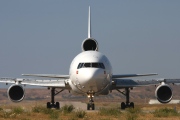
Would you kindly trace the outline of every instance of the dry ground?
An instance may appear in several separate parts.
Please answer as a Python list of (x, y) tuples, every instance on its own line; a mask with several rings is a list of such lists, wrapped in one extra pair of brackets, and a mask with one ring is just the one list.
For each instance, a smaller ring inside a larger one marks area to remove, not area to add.
[[(155, 98), (154, 96), (155, 86), (151, 86), (149, 87), (136, 88), (131, 91), (130, 99), (135, 103), (135, 110), (131, 111), (127, 110), (123, 111), (120, 110), (120, 103), (125, 101), (125, 97), (119, 93), (115, 91), (107, 96), (97, 97), (94, 99), (96, 107), (96, 111), (86, 111), (86, 102), (89, 100), (85, 97), (77, 96), (70, 94), (66, 91), (63, 92), (56, 97), (56, 101), (60, 101), (61, 107), (66, 104), (70, 105), (71, 103), (77, 108), (82, 110), (80, 111), (74, 110), (74, 112), (66, 113), (62, 112), (62, 110), (56, 110), (50, 111), (46, 110), (46, 102), (50, 100), (50, 91), (44, 88), (42, 89), (26, 89), (26, 97), (22, 102), (18, 103), (13, 103), (7, 99), (7, 89), (0, 89), (0, 120), (49, 120), (53, 119), (62, 120), (79, 120), (77, 119), (84, 120), (140, 120), (180, 120), (180, 114), (171, 114), (166, 111), (164, 115), (155, 116), (156, 110), (161, 109), (165, 109), (166, 108), (180, 112), (180, 104), (170, 104), (150, 105), (148, 104), (149, 100)], [(174, 99), (180, 99), (180, 93), (179, 95), (180, 87), (178, 86), (172, 86), (174, 90)], [(38, 112), (33, 111), (38, 105), (42, 111)], [(81, 118), (77, 114), (81, 115), (86, 114)], [(101, 108), (106, 108), (103, 112)]]
[[(81, 110), (86, 114), (81, 118), (76, 115), (77, 108), (74, 112), (66, 113), (62, 112), (60, 108), (60, 110), (46, 111), (44, 101), (23, 101), (23, 102), (15, 104), (16, 103), (5, 104), (1, 104), (0, 107), (1, 108), (0, 115), (0, 120), (52, 120), (50, 119), (59, 120), (109, 120), (180, 120), (180, 114), (176, 115), (165, 116), (161, 116), (159, 117), (155, 116), (155, 110), (167, 108), (169, 109), (176, 110), (178, 113), (180, 110), (180, 104), (176, 104), (156, 105), (140, 104), (140, 103), (136, 105), (136, 107), (133, 112), (128, 109), (126, 110), (120, 110), (119, 106), (120, 105), (115, 102), (100, 102), (96, 103), (98, 110), (92, 111)], [(40, 106), (39, 110), (40, 109), (42, 109), (45, 111), (35, 112), (34, 113), (34, 108)], [(104, 112), (100, 109), (104, 108), (109, 111)], [(70, 103), (74, 104), (75, 103), (79, 104), (81, 103), (75, 102), (71, 102), (70, 100), (69, 105)], [(18, 110), (23, 110), (22, 112), (18, 112)], [(51, 115), (50, 111), (51, 112), (53, 113)], [(12, 110), (16, 109), (16, 111)], [(66, 103), (68, 103), (67, 100)], [(112, 113), (110, 112), (113, 111)]]

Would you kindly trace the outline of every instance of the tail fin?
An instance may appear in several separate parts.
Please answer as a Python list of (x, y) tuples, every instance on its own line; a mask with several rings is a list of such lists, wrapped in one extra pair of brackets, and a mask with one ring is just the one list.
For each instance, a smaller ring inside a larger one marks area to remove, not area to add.
[(89, 10), (88, 23), (88, 38), (91, 38), (91, 18), (90, 7), (89, 5)]
[(93, 37), (92, 39), (91, 32), (91, 19), (90, 6), (89, 7), (88, 22), (88, 38), (85, 39), (82, 43), (81, 48), (82, 46), (82, 51), (98, 51), (98, 47), (99, 49), (98, 44), (98, 43)]

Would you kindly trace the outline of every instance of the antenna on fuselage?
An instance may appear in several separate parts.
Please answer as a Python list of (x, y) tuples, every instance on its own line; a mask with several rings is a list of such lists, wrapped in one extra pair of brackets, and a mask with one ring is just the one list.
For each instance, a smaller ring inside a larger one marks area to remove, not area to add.
[(88, 38), (91, 38), (91, 18), (90, 7), (89, 5), (89, 9), (88, 22)]

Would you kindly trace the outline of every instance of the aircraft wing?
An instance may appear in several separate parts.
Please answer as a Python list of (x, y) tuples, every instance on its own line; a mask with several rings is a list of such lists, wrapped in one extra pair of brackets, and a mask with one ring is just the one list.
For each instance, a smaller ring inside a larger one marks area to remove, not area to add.
[(173, 83), (171, 84), (180, 83), (180, 79), (156, 79), (144, 80), (140, 80), (136, 79), (138, 80), (128, 79), (113, 79), (113, 89), (119, 89), (129, 87), (129, 88), (134, 87), (148, 86), (151, 85), (158, 85), (163, 82), (168, 84)]
[(112, 78), (122, 78), (133, 77), (137, 77), (146, 76), (159, 75), (156, 73), (151, 73), (149, 74), (124, 74), (116, 75), (112, 75)]
[(67, 79), (69, 79), (69, 75), (65, 75), (53, 74), (22, 74), (22, 76), (29, 76), (40, 77), (53, 78)]
[(67, 84), (68, 79), (61, 79), (53, 80), (55, 79), (51, 80), (45, 80), (35, 79), (19, 78), (0, 78), (0, 82), (3, 83), (8, 84), (8, 83), (12, 84), (16, 84), (29, 85), (44, 87), (52, 87), (61, 88), (65, 88), (66, 86), (66, 82)]

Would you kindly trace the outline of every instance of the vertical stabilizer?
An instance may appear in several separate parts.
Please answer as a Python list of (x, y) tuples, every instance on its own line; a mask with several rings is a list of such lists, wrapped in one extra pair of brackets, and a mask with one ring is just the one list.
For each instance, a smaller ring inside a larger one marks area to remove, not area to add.
[(91, 34), (92, 36), (91, 29), (91, 15), (90, 11), (91, 13), (90, 6), (89, 7), (88, 22), (88, 38), (85, 39), (82, 43), (81, 47), (83, 52), (86, 51), (98, 51), (99, 48), (98, 43), (94, 38), (92, 38)]
[(90, 7), (89, 5), (89, 9), (88, 22), (88, 38), (91, 38), (91, 18)]

